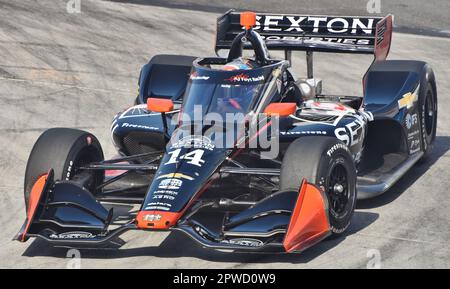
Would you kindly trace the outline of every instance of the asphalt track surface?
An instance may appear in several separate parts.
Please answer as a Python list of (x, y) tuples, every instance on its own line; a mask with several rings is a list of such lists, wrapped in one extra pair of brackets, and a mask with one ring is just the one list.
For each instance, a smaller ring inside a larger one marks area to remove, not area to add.
[(163, 0), (108, 0), (115, 2), (129, 3), (202, 11), (219, 13), (223, 13), (231, 8), (239, 10), (250, 10), (258, 12), (287, 13), (297, 13), (303, 15), (359, 15), (384, 16), (392, 13), (395, 17), (394, 25), (396, 31), (419, 34), (450, 37), (450, 18), (448, 14), (450, 10), (450, 1), (442, 0), (328, 0), (229, 0), (225, 1), (221, 0), (173, 0), (169, 1)]
[[(108, 157), (115, 151), (109, 139), (109, 125), (114, 114), (132, 104), (136, 94), (138, 74), (141, 66), (153, 55), (160, 53), (180, 53), (202, 56), (213, 55), (214, 23), (218, 12), (196, 11), (185, 9), (103, 1), (81, 0), (81, 14), (69, 14), (66, 10), (66, 1), (20, 1), (0, 0), (0, 225), (0, 268), (67, 268), (67, 249), (51, 247), (41, 240), (29, 240), (26, 244), (10, 241), (22, 224), (24, 216), (23, 177), (27, 158), (34, 142), (42, 131), (50, 127), (72, 127), (92, 131), (100, 140)], [(385, 194), (372, 200), (360, 202), (346, 237), (322, 243), (300, 254), (256, 254), (224, 252), (201, 248), (183, 235), (172, 233), (129, 232), (121, 237), (126, 243), (118, 250), (81, 250), (81, 267), (86, 268), (342, 268), (364, 268), (379, 253), (382, 268), (450, 268), (450, 172), (450, 88), (447, 81), (450, 77), (450, 39), (417, 35), (394, 33), (390, 59), (419, 59), (429, 62), (434, 69), (438, 85), (439, 111), (437, 140), (431, 159), (423, 165), (416, 166)], [(316, 54), (315, 76), (324, 79), (324, 91), (330, 93), (362, 94), (361, 77), (371, 61), (370, 56)], [(304, 75), (304, 62), (299, 53), (294, 60), (295, 71)]]

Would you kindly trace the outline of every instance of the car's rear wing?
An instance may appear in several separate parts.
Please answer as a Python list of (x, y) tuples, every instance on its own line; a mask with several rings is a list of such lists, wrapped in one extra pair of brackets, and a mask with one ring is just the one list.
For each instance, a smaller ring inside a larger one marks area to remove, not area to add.
[[(259, 33), (265, 41), (269, 50), (335, 52), (369, 54), (374, 54), (376, 59), (385, 59), (389, 52), (392, 32), (393, 16), (379, 17), (335, 16), (291, 15), (257, 13), (255, 31)], [(217, 19), (216, 52), (223, 49), (229, 49), (233, 40), (243, 29), (240, 24), (240, 13), (231, 10)]]

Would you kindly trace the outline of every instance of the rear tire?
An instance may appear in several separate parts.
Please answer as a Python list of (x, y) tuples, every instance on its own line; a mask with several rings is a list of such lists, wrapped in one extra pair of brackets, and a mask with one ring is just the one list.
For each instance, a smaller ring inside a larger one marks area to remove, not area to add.
[(420, 161), (422, 163), (426, 161), (431, 154), (436, 136), (437, 122), (437, 94), (435, 81), (434, 74), (431, 68), (427, 67), (426, 73), (424, 73), (418, 98), (419, 98), (418, 105), (420, 124), (422, 132), (422, 147), (424, 154)]
[(280, 190), (299, 190), (302, 179), (306, 178), (308, 182), (316, 185), (325, 192), (328, 198), (329, 208), (328, 212), (332, 236), (339, 236), (347, 229), (353, 216), (356, 203), (356, 171), (353, 159), (346, 145), (333, 137), (314, 136), (300, 138), (291, 143), (286, 152), (282, 162), (280, 180)]
[[(71, 180), (77, 173), (81, 173), (75, 168), (90, 163), (104, 160), (103, 152), (100, 144), (95, 136), (87, 132), (81, 130), (66, 128), (52, 128), (43, 132), (34, 145), (27, 162), (24, 184), (24, 194), (26, 207), (28, 207), (28, 200), (32, 187), (38, 178), (46, 173), (52, 168), (54, 171), (54, 180)], [(94, 193), (96, 187), (104, 180), (104, 171), (92, 171), (92, 180), (87, 189)]]

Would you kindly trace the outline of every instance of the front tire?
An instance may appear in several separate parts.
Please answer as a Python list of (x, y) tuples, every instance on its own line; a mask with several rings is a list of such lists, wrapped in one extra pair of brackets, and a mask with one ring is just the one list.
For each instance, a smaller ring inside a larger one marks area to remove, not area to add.
[(337, 236), (342, 234), (348, 227), (353, 216), (356, 203), (356, 171), (353, 159), (346, 145), (335, 138), (331, 137), (325, 137), (311, 136), (300, 138), (291, 143), (286, 152), (282, 162), (280, 180), (280, 190), (298, 190), (302, 180), (304, 177), (309, 182), (317, 186), (326, 193), (328, 199), (329, 207), (328, 212), (332, 236)]
[[(102, 149), (100, 144), (95, 136), (87, 132), (81, 130), (66, 128), (52, 128), (43, 132), (34, 145), (27, 162), (24, 183), (24, 195), (26, 208), (28, 205), (29, 195), (34, 184), (39, 177), (47, 173), (50, 169), (54, 169), (54, 180), (69, 180), (79, 173), (76, 168), (92, 162), (102, 161), (104, 158)], [(94, 171), (92, 175), (91, 181), (88, 185), (88, 189), (95, 194), (95, 188), (104, 180), (104, 171)]]

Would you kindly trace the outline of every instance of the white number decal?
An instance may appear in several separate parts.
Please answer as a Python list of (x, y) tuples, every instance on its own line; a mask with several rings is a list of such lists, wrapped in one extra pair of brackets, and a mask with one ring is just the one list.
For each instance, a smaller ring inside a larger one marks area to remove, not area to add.
[(178, 159), (183, 159), (188, 160), (187, 163), (201, 167), (204, 162), (205, 164), (205, 162), (202, 158), (204, 151), (205, 150), (197, 149), (186, 154), (180, 156), (181, 149), (177, 149), (170, 152), (168, 152), (171, 156), (168, 162), (165, 163), (165, 165), (170, 164), (174, 164), (178, 162)]
[(180, 153), (181, 149), (178, 149), (174, 150), (170, 152), (167, 153), (170, 154), (171, 157), (170, 157), (169, 161), (165, 163), (165, 165), (169, 164), (173, 164), (177, 163), (177, 159)]

